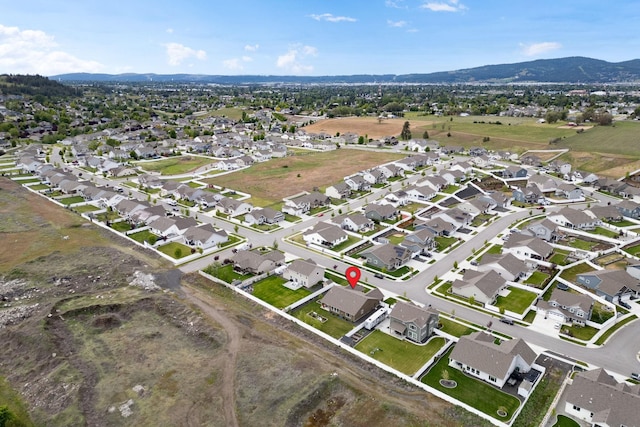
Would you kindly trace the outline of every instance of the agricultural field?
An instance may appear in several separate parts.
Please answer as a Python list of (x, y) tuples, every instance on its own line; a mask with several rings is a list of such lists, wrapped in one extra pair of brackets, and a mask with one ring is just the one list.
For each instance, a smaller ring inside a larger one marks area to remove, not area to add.
[(213, 184), (251, 194), (249, 201), (255, 206), (270, 206), (281, 202), (282, 198), (306, 191), (310, 191), (315, 187), (323, 189), (330, 185), (342, 181), (344, 176), (388, 162), (404, 158), (406, 154), (362, 151), (356, 150), (340, 149), (326, 152), (311, 152), (268, 161), (254, 165), (250, 168), (224, 175), (202, 180), (208, 184)]
[(203, 166), (217, 162), (215, 161), (217, 160), (203, 157), (187, 156), (178, 156), (175, 157), (152, 161), (143, 161), (135, 162), (135, 165), (140, 167), (148, 172), (160, 172), (161, 175), (178, 175), (192, 172)]

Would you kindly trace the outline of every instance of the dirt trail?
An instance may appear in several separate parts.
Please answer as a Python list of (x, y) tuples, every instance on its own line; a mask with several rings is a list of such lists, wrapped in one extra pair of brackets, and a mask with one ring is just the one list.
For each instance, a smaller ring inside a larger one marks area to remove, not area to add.
[(226, 311), (214, 299), (209, 297), (205, 293), (183, 285), (182, 287), (187, 301), (198, 307), (206, 315), (221, 326), (225, 331), (227, 335), (228, 341), (225, 347), (229, 358), (223, 365), (224, 369), (222, 377), (222, 384), (221, 391), (224, 404), (225, 418), (228, 426), (240, 427), (236, 415), (235, 386), (235, 374), (238, 354), (240, 350), (242, 334), (234, 322), (227, 317), (223, 312)]

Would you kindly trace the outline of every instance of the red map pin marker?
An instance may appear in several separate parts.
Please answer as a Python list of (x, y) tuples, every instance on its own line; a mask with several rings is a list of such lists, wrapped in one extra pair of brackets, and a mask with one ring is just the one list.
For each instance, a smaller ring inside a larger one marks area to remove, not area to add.
[(361, 272), (359, 268), (354, 266), (350, 266), (350, 267), (346, 269), (345, 276), (347, 280), (352, 288), (353, 290), (357, 284), (361, 276)]

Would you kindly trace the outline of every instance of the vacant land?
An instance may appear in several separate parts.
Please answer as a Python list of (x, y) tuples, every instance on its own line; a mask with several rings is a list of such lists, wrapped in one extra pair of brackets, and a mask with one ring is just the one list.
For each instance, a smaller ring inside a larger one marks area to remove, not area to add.
[(252, 195), (250, 202), (257, 206), (267, 206), (278, 203), (285, 197), (305, 191), (311, 191), (314, 187), (323, 188), (343, 180), (343, 177), (364, 169), (405, 157), (401, 154), (340, 149), (327, 152), (313, 152), (303, 153), (254, 165), (250, 168), (221, 176), (203, 180), (203, 182), (241, 191)]
[(136, 165), (141, 167), (146, 171), (152, 171), (159, 172), (163, 175), (177, 175), (192, 172), (201, 167), (208, 164), (214, 163), (217, 161), (209, 158), (190, 156), (180, 156), (154, 161), (148, 161), (136, 162)]
[[(276, 315), (262, 309), (223, 286), (216, 285), (197, 275), (180, 278), (179, 272), (166, 269), (164, 261), (89, 223), (85, 228), (76, 215), (41, 198), (31, 198), (29, 192), (1, 177), (2, 197), (0, 201), (0, 237), (3, 242), (38, 240), (48, 244), (34, 248), (24, 244), (25, 252), (4, 250), (0, 267), (0, 288), (9, 301), (0, 311), (4, 323), (0, 331), (0, 363), (7, 382), (0, 380), (0, 395), (24, 424), (55, 426), (78, 425), (111, 426), (120, 425), (299, 426), (351, 425), (356, 427), (394, 425), (482, 426), (488, 423), (331, 346)], [(135, 272), (149, 273), (145, 283), (167, 286), (178, 293), (157, 291), (132, 280)], [(11, 315), (14, 309), (24, 310), (19, 316)], [(68, 241), (60, 238), (61, 232), (69, 235)]]
[[(338, 118), (322, 120), (316, 122), (303, 128), (307, 133), (319, 133), (323, 132), (333, 136), (338, 133), (342, 134), (350, 132), (373, 139), (378, 139), (387, 136), (397, 136), (401, 133), (404, 122), (408, 120), (403, 118), (385, 119), (380, 121), (374, 117), (345, 117), (343, 118)], [(410, 120), (410, 127), (413, 128), (414, 124)]]

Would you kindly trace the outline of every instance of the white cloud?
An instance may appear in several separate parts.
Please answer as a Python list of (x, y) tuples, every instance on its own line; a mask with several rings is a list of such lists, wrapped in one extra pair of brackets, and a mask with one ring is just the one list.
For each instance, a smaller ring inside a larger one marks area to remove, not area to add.
[(312, 19), (314, 19), (318, 21), (339, 22), (354, 22), (358, 21), (355, 18), (343, 16), (335, 16), (329, 13), (325, 13), (319, 15), (315, 14), (309, 15)]
[(278, 56), (276, 63), (277, 67), (296, 74), (308, 73), (313, 71), (313, 66), (302, 63), (302, 61), (310, 56), (317, 56), (317, 48), (307, 45), (303, 46), (297, 45), (290, 48), (287, 52), (282, 55)]
[(103, 69), (103, 65), (96, 61), (86, 60), (81, 59), (60, 50), (56, 50), (59, 46), (51, 35), (39, 30), (21, 30), (17, 27), (8, 27), (0, 24), (0, 69), (4, 72), (27, 74), (51, 75), (74, 72), (97, 72)]
[(172, 34), (174, 33), (174, 29), (172, 28), (167, 28), (166, 31), (166, 33)]
[(253, 45), (245, 45), (244, 50), (247, 51), (253, 52), (258, 50), (259, 49), (259, 45), (257, 44)]
[(191, 48), (178, 43), (169, 43), (165, 45), (169, 65), (176, 66), (181, 64), (186, 59), (194, 57), (199, 60), (203, 60), (206, 59), (206, 52), (203, 50), (195, 50)]
[(408, 6), (404, 5), (404, 0), (386, 0), (385, 2), (385, 6), (392, 8), (402, 9), (406, 9), (407, 7)]
[(387, 24), (391, 27), (400, 28), (404, 27), (408, 24), (407, 23), (406, 21), (397, 21), (387, 20)]
[(243, 56), (240, 58), (233, 58), (225, 60), (223, 60), (223, 66), (228, 69), (235, 71), (240, 71), (244, 69), (243, 62), (250, 62), (254, 59), (248, 56)]
[(428, 9), (434, 12), (458, 12), (466, 10), (468, 8), (457, 0), (447, 0), (449, 1), (433, 2), (426, 2), (419, 7), (423, 9)]
[(526, 56), (535, 56), (539, 55), (555, 50), (559, 49), (563, 46), (559, 43), (555, 42), (540, 42), (542, 43), (524, 44), (520, 44), (521, 52)]

